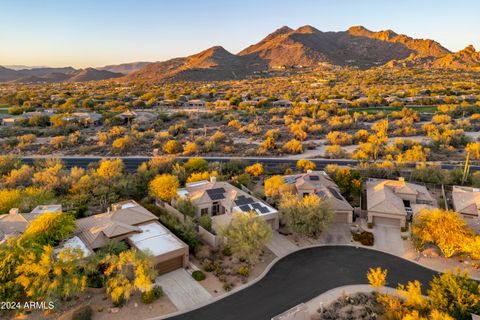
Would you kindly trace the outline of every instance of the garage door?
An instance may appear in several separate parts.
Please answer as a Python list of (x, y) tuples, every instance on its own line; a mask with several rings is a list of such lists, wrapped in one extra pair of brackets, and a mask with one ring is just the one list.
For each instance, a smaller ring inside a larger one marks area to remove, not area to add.
[(381, 217), (374, 216), (373, 219), (374, 225), (382, 225), (391, 226), (400, 227), (400, 220), (398, 219), (393, 218)]
[(163, 262), (159, 263), (155, 267), (159, 275), (162, 274), (170, 272), (182, 267), (183, 265), (183, 256), (178, 256)]
[(348, 223), (348, 218), (349, 214), (347, 213), (343, 213), (339, 212), (341, 213), (336, 213), (335, 218), (335, 222), (338, 223)]

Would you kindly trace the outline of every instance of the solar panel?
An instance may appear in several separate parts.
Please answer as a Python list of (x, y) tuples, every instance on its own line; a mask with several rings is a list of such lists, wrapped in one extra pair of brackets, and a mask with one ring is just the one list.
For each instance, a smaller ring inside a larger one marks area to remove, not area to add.
[(318, 191), (317, 194), (320, 198), (325, 198), (326, 196), (325, 192), (323, 191)]
[(268, 213), (270, 211), (269, 208), (265, 207), (262, 207), (258, 209), (262, 214), (264, 213)]
[(238, 205), (244, 205), (254, 203), (254, 200), (252, 198), (241, 195), (242, 196), (237, 197), (236, 201), (235, 199), (235, 204)]
[(209, 196), (211, 200), (218, 200), (223, 199), (225, 198), (224, 194), (220, 193), (213, 193), (215, 194), (210, 194)]
[(251, 205), (254, 209), (258, 209), (262, 208), (262, 205), (260, 203), (254, 203)]
[(252, 208), (248, 205), (243, 205), (238, 207), (244, 212), (249, 212), (251, 209)]
[(210, 189), (206, 191), (209, 196), (212, 194), (221, 193), (225, 193), (225, 189), (223, 188), (213, 188), (215, 189)]
[(295, 183), (295, 182), (297, 178), (298, 177), (292, 176), (288, 176), (284, 178), (284, 180), (287, 184), (291, 184)]
[(311, 176), (309, 177), (311, 181), (319, 181), (319, 176)]
[(328, 187), (329, 191), (331, 192), (334, 197), (340, 200), (343, 200), (343, 198), (340, 193), (336, 190), (330, 187)]

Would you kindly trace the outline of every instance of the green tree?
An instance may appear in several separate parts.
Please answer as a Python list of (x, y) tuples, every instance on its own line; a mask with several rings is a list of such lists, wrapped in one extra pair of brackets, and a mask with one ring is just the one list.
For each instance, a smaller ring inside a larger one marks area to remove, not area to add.
[(247, 213), (234, 213), (231, 221), (229, 225), (220, 231), (221, 235), (227, 238), (227, 244), (234, 256), (240, 259), (245, 260), (252, 265), (256, 263), (263, 249), (272, 237), (272, 230), (269, 224), (254, 212)]
[(321, 199), (315, 195), (308, 195), (301, 199), (296, 195), (288, 193), (283, 195), (279, 206), (281, 217), (288, 227), (300, 234), (313, 237), (317, 237), (333, 220), (335, 215), (334, 211), (331, 207), (330, 203)]

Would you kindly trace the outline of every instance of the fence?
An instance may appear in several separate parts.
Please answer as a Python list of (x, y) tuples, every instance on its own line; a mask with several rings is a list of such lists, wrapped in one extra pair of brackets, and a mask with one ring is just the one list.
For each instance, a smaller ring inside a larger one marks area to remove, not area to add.
[(185, 215), (169, 204), (161, 200), (157, 199), (156, 199), (155, 203), (158, 207), (163, 208), (171, 215), (176, 218), (181, 222), (184, 223), (185, 221)]
[(198, 233), (201, 239), (211, 247), (216, 250), (221, 246), (223, 242), (223, 238), (221, 236), (215, 235), (211, 233), (207, 230), (202, 227), (203, 226), (198, 226)]

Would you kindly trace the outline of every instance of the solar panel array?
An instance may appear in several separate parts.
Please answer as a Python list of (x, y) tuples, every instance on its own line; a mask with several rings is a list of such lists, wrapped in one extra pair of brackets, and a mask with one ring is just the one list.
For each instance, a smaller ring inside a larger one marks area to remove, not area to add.
[(311, 176), (309, 177), (310, 181), (319, 181), (319, 176)]
[(224, 188), (216, 188), (207, 190), (206, 191), (211, 200), (220, 200), (225, 198), (224, 193), (226, 192)]
[(335, 189), (331, 187), (328, 187), (329, 191), (331, 192), (334, 197), (340, 200), (343, 200), (343, 198), (339, 192)]
[(255, 202), (253, 198), (244, 196), (245, 195), (241, 195), (235, 200), (235, 204), (239, 206), (253, 203)]

